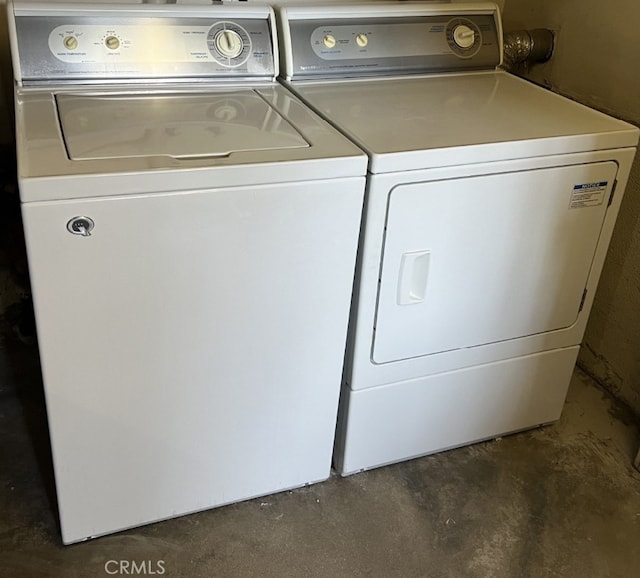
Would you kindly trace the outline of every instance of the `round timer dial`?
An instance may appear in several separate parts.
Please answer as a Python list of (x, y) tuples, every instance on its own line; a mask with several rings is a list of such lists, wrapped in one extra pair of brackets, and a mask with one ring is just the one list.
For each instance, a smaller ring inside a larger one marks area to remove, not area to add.
[(217, 33), (215, 37), (215, 47), (220, 54), (230, 59), (239, 57), (243, 49), (243, 42), (241, 36), (235, 31), (226, 29)]
[(245, 63), (249, 57), (251, 50), (251, 40), (246, 30), (237, 24), (232, 22), (217, 22), (209, 31), (207, 37), (207, 42), (209, 50), (214, 59), (220, 64), (227, 67), (236, 67)]
[(479, 51), (482, 44), (482, 35), (478, 26), (470, 20), (465, 18), (456, 18), (448, 22), (446, 29), (446, 35), (448, 44), (453, 53), (462, 58), (469, 58), (475, 55)]

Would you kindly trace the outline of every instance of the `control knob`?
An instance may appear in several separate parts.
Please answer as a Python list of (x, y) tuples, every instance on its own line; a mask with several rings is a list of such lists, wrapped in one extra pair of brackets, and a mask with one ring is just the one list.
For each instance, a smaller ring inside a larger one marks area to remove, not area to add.
[(359, 47), (363, 48), (367, 46), (368, 42), (368, 38), (366, 34), (362, 33), (361, 33), (356, 36), (356, 43)]
[(468, 26), (463, 24), (462, 24), (455, 27), (453, 31), (453, 40), (460, 48), (465, 49), (471, 48), (474, 44), (475, 40), (475, 31)]
[(65, 47), (69, 50), (75, 50), (78, 46), (78, 41), (76, 37), (74, 36), (68, 36), (64, 38), (63, 43)]
[(105, 40), (105, 44), (107, 48), (111, 50), (115, 50), (119, 48), (120, 46), (120, 40), (115, 36), (108, 36)]
[(236, 58), (241, 54), (244, 47), (243, 41), (239, 34), (233, 30), (226, 29), (219, 32), (215, 37), (215, 44), (216, 48), (221, 55), (227, 58)]
[(329, 34), (324, 36), (323, 41), (324, 45), (328, 48), (330, 48), (330, 49), (335, 47), (337, 42), (335, 37)]

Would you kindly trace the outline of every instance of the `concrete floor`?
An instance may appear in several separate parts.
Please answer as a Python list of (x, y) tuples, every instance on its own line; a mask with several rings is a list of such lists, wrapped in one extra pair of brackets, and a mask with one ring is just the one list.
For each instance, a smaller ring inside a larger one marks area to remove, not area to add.
[(120, 561), (137, 563), (137, 570), (173, 577), (457, 577), (628, 577), (640, 575), (640, 474), (631, 467), (640, 434), (634, 417), (604, 394), (584, 375), (576, 371), (562, 419), (555, 425), (349, 477), (333, 477), (325, 483), (177, 519), (67, 547), (61, 546), (56, 518), (51, 466), (36, 349), (14, 344), (0, 351), (0, 385), (0, 576), (21, 578), (42, 577), (98, 577), (112, 574)]

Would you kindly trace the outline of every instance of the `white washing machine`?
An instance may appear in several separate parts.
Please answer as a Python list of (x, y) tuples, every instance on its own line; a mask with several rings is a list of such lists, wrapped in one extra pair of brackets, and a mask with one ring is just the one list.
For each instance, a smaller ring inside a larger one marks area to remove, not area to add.
[(366, 206), (335, 453), (335, 466), (344, 475), (548, 423), (559, 418), (638, 141), (638, 129), (501, 71), (501, 28), (498, 7), (491, 3), (282, 8), (281, 18), (286, 80), (301, 97), (369, 154)]
[(16, 90), (18, 171), (63, 539), (69, 543), (174, 516), (323, 480), (329, 476), (368, 160), (360, 150), (275, 81), (277, 70), (273, 11), (265, 7), (102, 5), (14, 2), (9, 8)]

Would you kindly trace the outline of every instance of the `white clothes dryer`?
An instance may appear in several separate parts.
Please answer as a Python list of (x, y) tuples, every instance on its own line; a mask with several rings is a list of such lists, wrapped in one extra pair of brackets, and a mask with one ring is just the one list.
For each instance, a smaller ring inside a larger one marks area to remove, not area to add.
[(334, 462), (343, 475), (548, 423), (559, 418), (638, 141), (638, 129), (499, 70), (502, 54), (500, 16), (495, 4), (397, 4), (389, 5), (282, 8), (280, 14), (285, 81), (308, 103), (369, 154), (367, 193)]
[(170, 5), (33, 3), (16, 1), (9, 8), (16, 90), (18, 172), (63, 541), (69, 543), (182, 514), (323, 480), (329, 476), (365, 183), (366, 155), (275, 81), (278, 65), (273, 11), (268, 7)]

